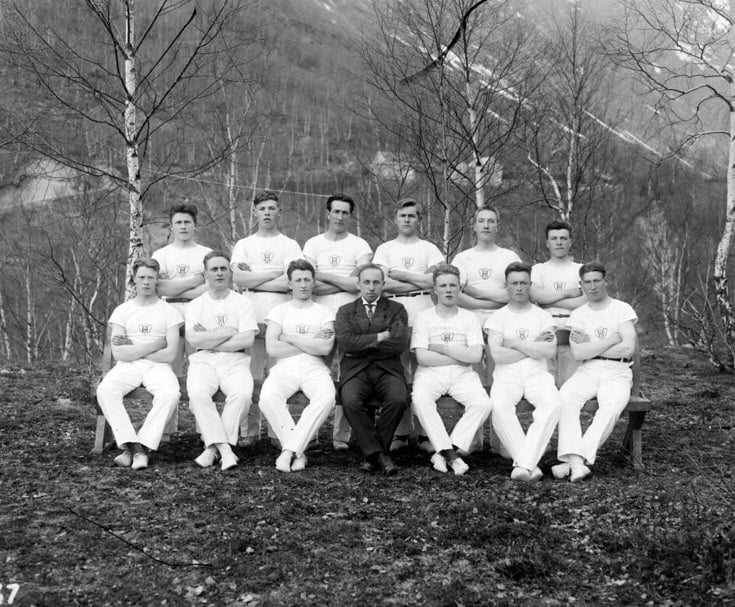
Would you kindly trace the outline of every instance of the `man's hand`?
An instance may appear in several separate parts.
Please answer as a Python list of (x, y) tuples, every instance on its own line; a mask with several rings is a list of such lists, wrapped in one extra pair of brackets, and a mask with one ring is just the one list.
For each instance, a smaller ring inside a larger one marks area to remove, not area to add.
[(116, 335), (112, 337), (111, 342), (112, 345), (116, 346), (133, 345), (133, 342), (125, 335)]
[(237, 264), (237, 268), (242, 271), (251, 271), (250, 265), (244, 262), (240, 262), (238, 263)]
[(555, 331), (551, 330), (552, 329), (547, 329), (539, 334), (535, 340), (537, 342), (553, 342), (555, 339)]
[(314, 336), (314, 338), (319, 339), (331, 339), (334, 335), (335, 333), (333, 329), (331, 329), (321, 328)]
[(201, 324), (202, 323), (196, 323), (192, 328), (194, 331), (199, 332), (205, 332), (207, 331), (206, 327)]
[(577, 344), (582, 343), (590, 342), (591, 340), (588, 334), (587, 334), (582, 330), (577, 328), (573, 328), (570, 333), (570, 340)]

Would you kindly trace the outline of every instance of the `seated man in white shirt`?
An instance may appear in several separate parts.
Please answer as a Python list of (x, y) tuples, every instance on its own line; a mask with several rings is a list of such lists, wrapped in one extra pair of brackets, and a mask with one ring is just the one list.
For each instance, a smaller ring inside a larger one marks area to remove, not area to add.
[[(250, 358), (248, 352), (259, 329), (250, 300), (230, 289), (230, 260), (222, 251), (212, 251), (205, 256), (203, 261), (208, 291), (188, 304), (186, 314), (186, 339), (196, 352), (190, 355), (187, 377), (187, 389), (191, 409), (195, 416), (205, 448), (195, 461), (201, 467), (210, 467), (220, 457), (222, 470), (227, 470), (237, 465), (238, 459), (230, 447), (237, 444), (241, 420), (247, 413), (252, 401), (253, 381), (250, 371)], [(225, 394), (226, 400), (220, 415), (212, 398), (219, 388)]]
[[(489, 317), (485, 324), (490, 352), (495, 363), (490, 397), (493, 403), (492, 424), (498, 437), (514, 461), (510, 479), (524, 481), (539, 481), (543, 475), (538, 465), (557, 424), (561, 407), (559, 395), (546, 361), (556, 354), (555, 322), (549, 313), (530, 303), (531, 267), (520, 262), (512, 262), (505, 271), (509, 303)], [(525, 434), (516, 414), (516, 405), (524, 396), (534, 407), (533, 421)]]
[[(455, 475), (464, 474), (469, 468), (457, 452), (469, 452), (474, 436), (491, 413), (492, 403), (472, 365), (480, 361), (483, 351), (482, 329), (477, 318), (472, 312), (458, 307), (460, 288), (459, 270), (452, 265), (441, 264), (433, 270), (434, 291), (438, 300), (437, 305), (418, 314), (413, 329), (411, 348), (416, 354), (418, 366), (414, 379), (412, 401), (414, 411), (436, 452), (430, 459), (435, 470), (446, 473), (451, 467)], [(436, 400), (446, 393), (465, 407), (465, 412), (449, 435), (437, 410)]]
[[(629, 400), (633, 382), (631, 369), (637, 342), (635, 326), (637, 315), (629, 304), (609, 296), (607, 292), (606, 270), (603, 264), (595, 261), (584, 264), (579, 271), (582, 289), (587, 298), (587, 303), (573, 311), (568, 320), (572, 355), (581, 364), (560, 390), (562, 406), (558, 432), (558, 459), (563, 462), (553, 467), (551, 472), (559, 479), (569, 476), (572, 482), (581, 481), (591, 473), (589, 466), (594, 465), (598, 450), (609, 436)], [(598, 409), (590, 425), (583, 434), (579, 414), (586, 401), (594, 397), (598, 398)]]
[(173, 242), (155, 251), (152, 256), (160, 265), (160, 272), (157, 287), (158, 294), (175, 307), (184, 316), (186, 304), (207, 290), (204, 283), (202, 258), (212, 249), (197, 243), (195, 239), (198, 211), (196, 205), (180, 204), (171, 207), (169, 211), (170, 228)]
[[(315, 282), (315, 270), (309, 262), (299, 259), (290, 263), (286, 271), (292, 293), (291, 301), (278, 306), (267, 314), (266, 345), (268, 355), (276, 361), (263, 384), (260, 396), (260, 409), (281, 443), (282, 451), (276, 460), (276, 469), (282, 472), (301, 471), (307, 466), (307, 459), (304, 453), (308, 445), (335, 406), (335, 388), (330, 372), (323, 359), (333, 349), (335, 312), (330, 308), (314, 302), (311, 298)], [(289, 413), (287, 399), (300, 389), (310, 401), (303, 411), (297, 424)]]
[[(96, 392), (99, 405), (122, 452), (114, 459), (115, 465), (137, 469), (148, 467), (148, 456), (145, 449), (157, 451), (167, 422), (178, 405), (180, 393), (178, 382), (171, 365), (177, 355), (179, 340), (179, 330), (183, 320), (179, 312), (172, 306), (161, 300), (156, 293), (159, 265), (155, 259), (139, 259), (133, 263), (133, 274), (136, 290), (136, 297), (116, 307), (109, 320), (112, 330), (112, 355), (117, 362), (101, 381)], [(123, 402), (124, 395), (141, 385), (153, 394), (152, 407), (139, 431), (135, 431)]]
[(582, 264), (574, 262), (570, 254), (572, 243), (572, 227), (566, 222), (557, 220), (549, 223), (546, 227), (546, 245), (550, 256), (548, 261), (533, 265), (531, 275), (531, 300), (553, 316), (556, 324), (557, 344), (557, 352), (555, 357), (549, 360), (549, 367), (559, 387), (572, 373), (577, 366), (572, 356), (569, 344), (569, 332), (566, 326), (567, 320), (572, 311), (584, 304), (586, 300), (579, 285), (579, 269)]

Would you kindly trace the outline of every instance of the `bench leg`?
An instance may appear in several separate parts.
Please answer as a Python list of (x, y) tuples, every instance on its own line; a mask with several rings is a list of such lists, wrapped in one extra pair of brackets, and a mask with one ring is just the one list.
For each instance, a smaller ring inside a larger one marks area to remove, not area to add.
[(104, 416), (101, 412), (98, 412), (96, 420), (95, 439), (92, 451), (93, 454), (102, 454), (110, 449), (114, 441), (111, 429)]
[(641, 472), (644, 468), (642, 457), (642, 434), (641, 429), (645, 419), (645, 411), (629, 411), (629, 421), (623, 443), (623, 451), (631, 456), (634, 470)]

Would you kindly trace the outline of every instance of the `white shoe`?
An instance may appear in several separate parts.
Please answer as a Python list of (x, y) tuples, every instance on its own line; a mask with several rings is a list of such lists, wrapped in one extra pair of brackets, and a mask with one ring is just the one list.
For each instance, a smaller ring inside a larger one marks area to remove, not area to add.
[(275, 466), (278, 471), (285, 472), (291, 472), (291, 467), (292, 453), (290, 452), (283, 451), (276, 460)]
[(296, 456), (291, 464), (291, 468), (290, 468), (292, 472), (303, 471), (307, 464), (307, 460), (306, 456), (302, 454), (301, 456)]
[(531, 475), (529, 470), (525, 468), (519, 466), (515, 466), (512, 471), (510, 475), (511, 480), (518, 481), (527, 482), (531, 482)]
[(137, 470), (143, 469), (148, 467), (148, 458), (146, 454), (142, 452), (138, 452), (133, 455), (131, 467), (132, 469)]
[(571, 468), (570, 482), (575, 483), (581, 481), (591, 474), (591, 470), (585, 465), (581, 464)]
[(569, 476), (571, 472), (571, 467), (569, 463), (562, 463), (552, 466), (551, 471), (554, 478), (560, 480), (565, 478)]
[(129, 450), (125, 449), (118, 455), (113, 460), (115, 465), (122, 467), (130, 467), (133, 460), (131, 452)]
[(432, 464), (434, 469), (442, 473), (447, 473), (448, 471), (446, 459), (440, 453), (436, 453), (431, 457), (430, 461)]
[(221, 459), (221, 470), (224, 471), (231, 469), (238, 465), (239, 461), (238, 457), (236, 456), (234, 452), (230, 451), (230, 452), (223, 455)]
[(409, 442), (407, 437), (402, 437), (394, 436), (391, 443), (389, 450), (391, 452), (397, 451), (404, 448), (408, 447)]
[(347, 442), (340, 440), (335, 440), (337, 439), (333, 440), (333, 447), (335, 451), (345, 451), (349, 449), (349, 446)]
[(203, 468), (207, 468), (213, 465), (217, 459), (218, 453), (215, 449), (211, 448), (207, 448), (194, 460), (197, 465)]
[(543, 476), (543, 473), (539, 467), (535, 467), (530, 473), (530, 482), (537, 482), (541, 480)]
[(419, 449), (427, 453), (432, 453), (436, 452), (430, 440), (424, 440), (418, 443), (418, 445)]
[(453, 471), (456, 476), (464, 475), (469, 469), (469, 467), (460, 456), (453, 460), (446, 463)]

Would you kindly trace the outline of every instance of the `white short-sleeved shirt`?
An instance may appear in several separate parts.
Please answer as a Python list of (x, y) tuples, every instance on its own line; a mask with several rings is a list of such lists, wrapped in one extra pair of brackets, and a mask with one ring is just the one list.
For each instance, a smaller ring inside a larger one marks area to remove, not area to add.
[(236, 243), (232, 251), (231, 263), (234, 265), (240, 263), (247, 263), (251, 270), (255, 272), (274, 270), (285, 272), (290, 262), (303, 256), (301, 249), (295, 240), (279, 233), (277, 236), (269, 237), (254, 234), (240, 240)]
[[(545, 330), (555, 328), (554, 318), (548, 312), (532, 304), (529, 308), (520, 312), (513, 311), (507, 305), (498, 310), (486, 320), (484, 327), (485, 331), (501, 333), (504, 339), (517, 339), (532, 342)], [(547, 362), (543, 360), (529, 359), (531, 364), (537, 366), (539, 370), (547, 371)], [(503, 364), (496, 363), (496, 368), (514, 365), (527, 359), (515, 363)]]
[(345, 277), (349, 276), (355, 269), (360, 258), (366, 255), (371, 255), (372, 251), (368, 243), (363, 239), (349, 232), (345, 238), (338, 240), (328, 240), (323, 233), (311, 238), (306, 243), (303, 250), (304, 257), (315, 262), (315, 268), (317, 272), (323, 272)]
[(430, 343), (456, 344), (469, 347), (477, 345), (483, 345), (482, 329), (480, 323), (475, 314), (459, 307), (455, 316), (447, 317), (439, 316), (436, 311), (436, 306), (421, 312), (417, 315), (414, 323), (410, 347), (412, 351), (421, 348), (428, 349)]
[[(266, 322), (273, 322), (278, 324), (284, 334), (315, 335), (327, 325), (335, 321), (335, 312), (326, 306), (313, 302), (305, 307), (297, 307), (290, 301), (275, 307), (265, 317)], [(284, 363), (300, 365), (314, 363), (325, 364), (320, 357), (305, 352), (295, 356), (277, 359), (276, 365)]]
[(116, 307), (108, 323), (124, 327), (126, 336), (135, 344), (151, 343), (157, 339), (166, 337), (167, 331), (171, 328), (179, 326), (184, 322), (180, 312), (170, 304), (159, 299), (155, 304), (142, 306), (137, 304), (135, 300), (130, 300)]
[[(582, 264), (580, 263), (569, 261), (563, 264), (553, 264), (549, 261), (533, 265), (531, 275), (531, 281), (535, 287), (544, 290), (562, 291), (571, 288), (578, 287), (580, 282), (579, 273)], [(542, 308), (557, 316), (557, 325), (565, 325), (565, 322), (559, 322), (559, 316), (568, 316), (571, 311), (563, 308), (555, 307), (553, 305)]]
[(377, 247), (372, 262), (389, 270), (399, 270), (411, 272), (423, 273), (431, 267), (445, 261), (444, 256), (435, 244), (425, 240), (420, 240), (410, 243), (403, 243), (396, 240), (392, 240), (384, 243)]
[(196, 243), (193, 247), (176, 247), (172, 243), (154, 252), (152, 257), (158, 261), (160, 265), (159, 278), (173, 280), (189, 278), (197, 274), (204, 274), (203, 258), (213, 249)]
[(230, 290), (226, 297), (222, 299), (214, 299), (207, 291), (193, 300), (187, 307), (185, 315), (187, 332), (192, 331), (195, 324), (201, 324), (209, 331), (225, 327), (235, 328), (240, 333), (250, 330), (254, 330), (256, 335), (259, 331), (253, 307), (247, 297)]
[(631, 305), (611, 297), (609, 303), (603, 310), (594, 310), (590, 308), (589, 304), (585, 304), (573, 311), (568, 320), (567, 326), (573, 329), (580, 329), (587, 334), (592, 342), (600, 341), (619, 331), (619, 327), (626, 322), (631, 321), (635, 324), (638, 319), (636, 314)]
[(462, 287), (469, 285), (484, 288), (492, 286), (503, 288), (505, 284), (505, 269), (510, 263), (521, 261), (520, 257), (510, 249), (500, 247), (493, 252), (479, 251), (474, 248), (466, 250), (457, 254), (452, 262), (459, 270)]

